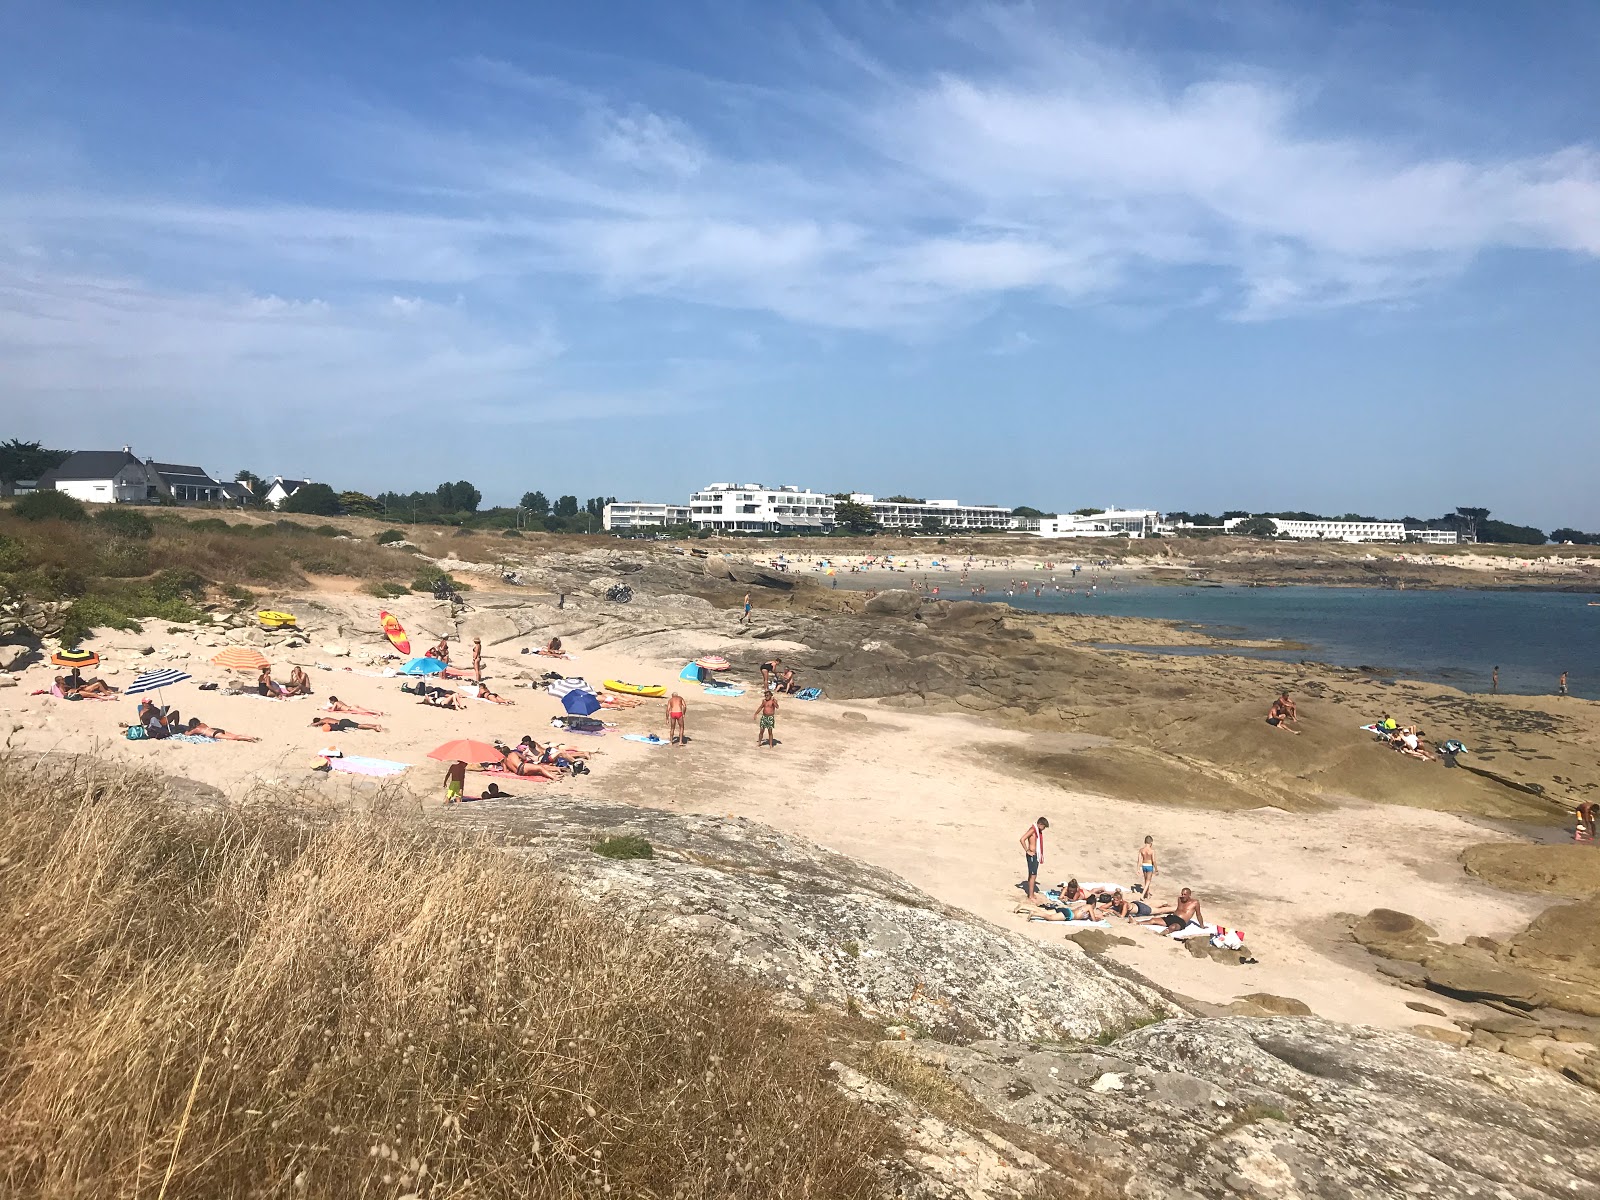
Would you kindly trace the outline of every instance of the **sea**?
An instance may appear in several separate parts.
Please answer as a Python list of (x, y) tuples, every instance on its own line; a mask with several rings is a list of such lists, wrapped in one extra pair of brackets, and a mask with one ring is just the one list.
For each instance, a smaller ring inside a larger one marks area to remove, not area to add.
[[(1287, 650), (1197, 647), (1118, 647), (1170, 654), (1229, 654), (1375, 668), (1388, 677), (1430, 681), (1477, 693), (1490, 692), (1493, 667), (1498, 666), (1501, 693), (1555, 694), (1559, 675), (1566, 670), (1570, 695), (1600, 700), (1600, 595), (1571, 592), (1337, 588), (1300, 586), (1262, 587), (1151, 585), (1118, 582), (1113, 575), (1085, 572), (1072, 581), (1069, 572), (1057, 570), (1056, 583), (1073, 591), (1056, 594), (1044, 580), (1045, 593), (1006, 595), (1006, 580), (989, 573), (971, 579), (988, 585), (987, 595), (970, 597), (970, 586), (940, 572), (918, 574), (947, 599), (1003, 602), (1029, 611), (1156, 618), (1185, 622), (1222, 637), (1289, 641), (1302, 648)], [(908, 586), (909, 577), (874, 571), (848, 577), (840, 586), (884, 588)]]

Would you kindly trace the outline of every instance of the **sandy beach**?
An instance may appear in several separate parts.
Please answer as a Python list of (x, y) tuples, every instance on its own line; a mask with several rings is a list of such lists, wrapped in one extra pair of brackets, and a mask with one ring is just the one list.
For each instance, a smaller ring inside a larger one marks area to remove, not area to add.
[[(1043, 878), (1133, 882), (1135, 850), (1145, 834), (1154, 834), (1161, 867), (1158, 901), (1189, 885), (1200, 896), (1207, 920), (1243, 930), (1257, 963), (1245, 966), (1197, 956), (1147, 930), (1117, 926), (1134, 944), (1112, 948), (1112, 957), (1183, 997), (1219, 1006), (1258, 991), (1298, 999), (1328, 1018), (1400, 1028), (1430, 1020), (1406, 1005), (1416, 994), (1385, 981), (1347, 933), (1351, 918), (1377, 907), (1398, 908), (1431, 924), (1448, 940), (1509, 937), (1545, 907), (1545, 898), (1491, 888), (1467, 876), (1458, 858), (1467, 846), (1508, 837), (1481, 822), (1443, 811), (1319, 795), (1298, 810), (1261, 805), (1228, 811), (1170, 803), (1165, 795), (1098, 795), (1016, 770), (1017, 754), (1079, 753), (1095, 744), (1095, 734), (1030, 733), (975, 716), (905, 710), (877, 700), (783, 700), (776, 749), (755, 747), (756, 666), (763, 654), (786, 649), (781, 638), (742, 644), (734, 611), (716, 613), (695, 653), (726, 652), (749, 690), (740, 698), (706, 697), (687, 683), (689, 746), (655, 747), (623, 740), (622, 732), (666, 734), (664, 700), (599, 715), (618, 724), (607, 736), (565, 739), (593, 754), (593, 774), (557, 783), (499, 779), (513, 797), (443, 809), (443, 765), (425, 757), (429, 749), (455, 737), (546, 740), (560, 702), (516, 677), (554, 670), (582, 677), (674, 685), (683, 659), (595, 644), (567, 631), (578, 613), (551, 613), (551, 626), (485, 647), (485, 675), (512, 707), (474, 700), (461, 712), (425, 707), (385, 676), (372, 600), (324, 591), (317, 604), (349, 624), (313, 619), (300, 649), (272, 651), (279, 679), (296, 663), (307, 668), (317, 695), (288, 701), (197, 691), (199, 681), (245, 679), (207, 661), (229, 641), (212, 628), (149, 624), (143, 634), (104, 633), (86, 645), (100, 653), (107, 682), (123, 687), (141, 670), (172, 665), (195, 675), (164, 697), (188, 716), (263, 739), (258, 743), (187, 744), (123, 739), (132, 700), (71, 702), (28, 693), (49, 686), (50, 667), (30, 667), (17, 688), (0, 693), (13, 750), (91, 754), (216, 786), (238, 800), (297, 789), (334, 805), (360, 801), (378, 789), (408, 798), (425, 819), (514, 821), (518, 809), (561, 804), (568, 791), (643, 806), (751, 817), (895, 872), (936, 897), (1034, 939), (1061, 939), (1062, 925), (1029, 921), (1022, 904), (1020, 834), (1041, 813), (1053, 822)], [(380, 782), (311, 770), (329, 744), (351, 754), (405, 762), (406, 773)], [(309, 723), (329, 695), (380, 713), (381, 732), (323, 733)], [(415, 598), (392, 603), (420, 650), (452, 627), (445, 607)], [(575, 658), (556, 662), (527, 653), (558, 632)], [(473, 616), (468, 611), (452, 657), (469, 661)], [(1334, 714), (1308, 698), (1300, 708), (1307, 729)], [(472, 774), (466, 792), (476, 796), (487, 777)], [(1453, 1002), (1430, 997), (1446, 1013)]]

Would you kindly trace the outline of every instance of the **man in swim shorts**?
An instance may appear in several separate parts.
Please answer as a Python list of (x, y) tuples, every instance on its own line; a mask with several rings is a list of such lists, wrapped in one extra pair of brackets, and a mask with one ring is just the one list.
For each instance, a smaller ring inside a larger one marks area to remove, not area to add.
[(757, 745), (759, 749), (764, 744), (769, 747), (775, 747), (775, 723), (778, 710), (778, 704), (775, 694), (764, 688), (761, 701), (756, 712), (756, 719), (758, 727)]
[(1038, 903), (1037, 875), (1044, 856), (1044, 831), (1049, 828), (1049, 820), (1041, 815), (1027, 830), (1019, 841), (1024, 850), (1026, 871), (1025, 894), (1030, 903)]
[(444, 784), (446, 792), (445, 805), (457, 804), (461, 802), (464, 791), (464, 782), (467, 765), (465, 761), (458, 760), (451, 763), (444, 778)]
[(686, 702), (679, 692), (674, 691), (668, 698), (667, 711), (670, 744), (676, 745), (687, 744), (685, 725)]
[(1158, 871), (1156, 856), (1153, 847), (1153, 836), (1146, 835), (1142, 845), (1139, 849), (1137, 861), (1141, 877), (1143, 898), (1147, 903), (1151, 902), (1153, 887), (1153, 880)]
[(1296, 708), (1287, 693), (1283, 693), (1271, 704), (1267, 717), (1267, 724), (1277, 729), (1297, 734), (1301, 732), (1291, 727), (1296, 719)]

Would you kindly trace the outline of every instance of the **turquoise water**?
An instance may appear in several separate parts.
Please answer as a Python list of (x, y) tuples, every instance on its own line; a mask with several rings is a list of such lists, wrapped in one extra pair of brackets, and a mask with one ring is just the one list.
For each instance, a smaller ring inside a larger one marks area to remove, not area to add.
[[(1080, 575), (1077, 595), (1005, 596), (1005, 585), (988, 578), (989, 594), (976, 599), (1006, 602), (1033, 611), (1163, 618), (1192, 622), (1218, 634), (1304, 643), (1310, 648), (1271, 656), (1389, 669), (1400, 676), (1447, 684), (1467, 691), (1488, 692), (1492, 667), (1500, 666), (1500, 691), (1525, 694), (1553, 694), (1561, 671), (1568, 670), (1570, 694), (1600, 700), (1600, 607), (1588, 607), (1598, 594), (1293, 587), (1271, 588), (1200, 588), (1117, 584)], [(969, 599), (966, 586), (934, 576), (945, 599)], [(1080, 592), (1092, 582), (1101, 585), (1091, 597)], [(887, 584), (873, 576), (870, 584), (880, 588)]]

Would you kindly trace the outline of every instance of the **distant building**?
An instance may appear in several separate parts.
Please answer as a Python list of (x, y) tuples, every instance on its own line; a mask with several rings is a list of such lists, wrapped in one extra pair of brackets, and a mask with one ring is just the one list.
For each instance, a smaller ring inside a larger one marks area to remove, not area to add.
[(603, 511), (603, 528), (608, 531), (622, 531), (653, 527), (678, 526), (690, 524), (691, 510), (689, 505), (658, 502), (625, 501), (606, 504)]
[(1008, 530), (1011, 526), (1011, 509), (990, 505), (963, 505), (955, 500), (906, 501), (878, 500), (871, 494), (851, 493), (850, 501), (870, 508), (877, 524), (887, 530), (915, 530), (924, 528), (924, 520), (935, 519), (941, 529), (956, 531), (989, 530)]
[[(1271, 520), (1278, 535), (1299, 540), (1320, 540), (1352, 543), (1367, 542), (1419, 542), (1429, 544), (1456, 544), (1461, 540), (1459, 532), (1452, 530), (1408, 529), (1403, 521), (1293, 520), (1289, 519), (1267, 518)], [(1231, 532), (1241, 523), (1252, 518), (1232, 518), (1223, 523), (1226, 531)]]
[(1445, 545), (1458, 544), (1464, 540), (1459, 531), (1453, 530), (1423, 529), (1407, 529), (1405, 537), (1406, 541)]
[(190, 465), (158, 463), (152, 461), (146, 464), (160, 480), (164, 493), (179, 504), (217, 503), (227, 499), (226, 487), (199, 467)]
[(1036, 528), (1031, 528), (1033, 522), (1029, 522), (1029, 531), (1043, 537), (1106, 537), (1127, 536), (1131, 538), (1144, 538), (1158, 531), (1160, 513), (1155, 510), (1123, 510), (1114, 508), (1091, 514), (1066, 514), (1038, 519)]
[(159, 500), (164, 494), (164, 485), (152, 466), (141, 460), (126, 446), (119, 451), (76, 451), (59, 466), (44, 473), (36, 483), (39, 490), (54, 489), (89, 503), (145, 503)]
[(758, 484), (712, 483), (690, 497), (690, 522), (698, 528), (719, 532), (775, 533), (780, 532), (828, 532), (834, 527), (835, 501), (831, 496), (789, 485), (775, 487)]
[(275, 509), (281, 507), (282, 503), (310, 482), (305, 480), (286, 479), (280, 476), (274, 478), (265, 493), (264, 502)]

